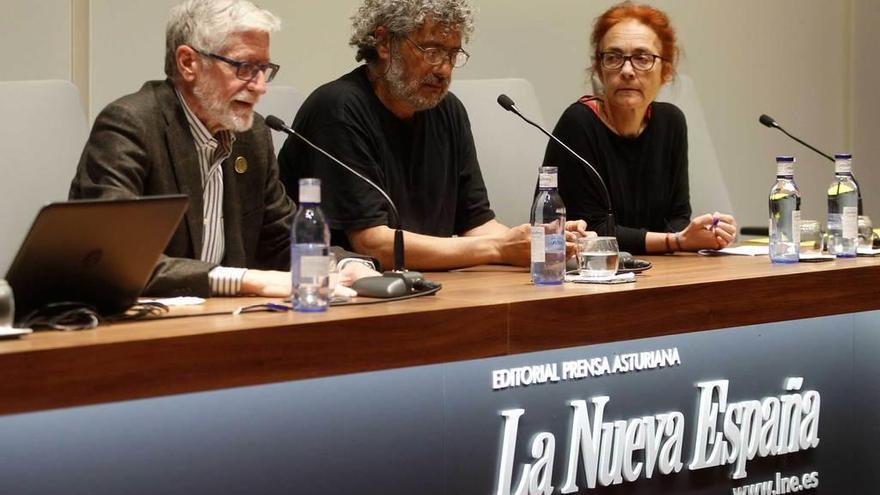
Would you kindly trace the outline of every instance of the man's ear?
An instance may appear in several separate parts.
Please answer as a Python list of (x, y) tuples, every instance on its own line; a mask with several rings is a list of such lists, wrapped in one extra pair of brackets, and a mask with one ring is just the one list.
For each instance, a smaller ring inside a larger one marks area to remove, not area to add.
[(373, 33), (373, 35), (376, 40), (376, 49), (378, 61), (383, 64), (389, 62), (391, 58), (391, 41), (392, 43), (391, 35), (385, 26), (378, 26)]
[(181, 45), (177, 47), (175, 54), (176, 58), (177, 71), (181, 79), (188, 82), (193, 82), (196, 78), (197, 73), (200, 66), (199, 54), (191, 47), (186, 45)]

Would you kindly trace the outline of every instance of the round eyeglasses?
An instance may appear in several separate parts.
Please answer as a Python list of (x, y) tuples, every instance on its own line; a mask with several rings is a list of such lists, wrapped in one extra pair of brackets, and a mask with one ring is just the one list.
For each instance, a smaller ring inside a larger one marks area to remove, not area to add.
[(236, 77), (241, 80), (250, 82), (256, 79), (261, 71), (264, 74), (266, 84), (272, 81), (280, 68), (279, 65), (272, 63), (259, 64), (245, 61), (240, 61), (228, 58), (214, 53), (207, 52), (194, 48), (192, 49), (201, 55), (219, 60), (236, 68)]
[(600, 64), (603, 68), (611, 70), (617, 70), (622, 68), (628, 60), (635, 70), (644, 71), (650, 71), (655, 65), (657, 59), (666, 60), (661, 56), (649, 53), (637, 53), (629, 55), (624, 55), (623, 53), (614, 51), (610, 52), (603, 52), (599, 53)]
[(441, 48), (434, 47), (424, 48), (405, 35), (404, 38), (416, 48), (421, 51), (424, 61), (430, 65), (434, 66), (441, 65), (444, 61), (448, 59), (451, 65), (455, 68), (460, 68), (466, 65), (469, 58), (469, 54), (461, 48), (450, 50), (445, 50)]

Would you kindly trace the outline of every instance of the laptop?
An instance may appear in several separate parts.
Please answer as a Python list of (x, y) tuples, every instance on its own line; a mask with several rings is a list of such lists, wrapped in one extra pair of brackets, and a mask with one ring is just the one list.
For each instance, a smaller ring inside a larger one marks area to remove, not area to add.
[(115, 200), (85, 200), (51, 203), (40, 210), (5, 277), (13, 290), (16, 308), (15, 319), (20, 322), (25, 316), (49, 303), (74, 302), (94, 306), (100, 314), (108, 315), (122, 312), (134, 304), (149, 280), (156, 264), (176, 229), (187, 207), (188, 199), (184, 194)]

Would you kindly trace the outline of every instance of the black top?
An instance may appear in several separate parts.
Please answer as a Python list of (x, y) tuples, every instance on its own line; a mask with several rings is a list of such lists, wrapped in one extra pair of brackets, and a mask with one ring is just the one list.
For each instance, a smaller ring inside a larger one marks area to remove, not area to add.
[[(409, 232), (446, 237), (463, 233), (494, 218), (478, 163), (467, 113), (458, 98), (449, 93), (436, 108), (416, 113), (410, 121), (400, 120), (381, 103), (368, 80), (366, 66), (361, 66), (337, 80), (321, 86), (308, 97), (294, 119), (293, 129), (378, 184), (394, 201), (401, 215), (401, 227)], [(294, 137), (289, 137), (279, 154), (281, 177), (290, 196), (296, 198), (299, 177), (319, 177), (322, 182), (322, 208), (329, 219), (334, 243), (350, 247), (345, 231), (384, 225), (394, 228), (392, 215), (384, 198), (366, 183)]]
[[(585, 102), (579, 101), (567, 107), (552, 133), (593, 165), (604, 180), (610, 192), (620, 249), (638, 254), (645, 252), (645, 239), (647, 232), (674, 232), (685, 228), (690, 221), (691, 211), (689, 196), (686, 122), (683, 113), (671, 103), (652, 102), (647, 126), (639, 136), (634, 138), (621, 137), (610, 130)], [(544, 166), (558, 166), (559, 191), (566, 207), (568, 219), (586, 219), (590, 230), (604, 231), (607, 218), (607, 208), (604, 193), (595, 176), (579, 161), (551, 140), (546, 151)]]

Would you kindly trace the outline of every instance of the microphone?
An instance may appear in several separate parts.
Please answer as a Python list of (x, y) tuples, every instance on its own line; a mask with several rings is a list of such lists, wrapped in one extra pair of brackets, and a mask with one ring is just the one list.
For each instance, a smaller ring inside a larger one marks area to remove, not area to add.
[(510, 97), (505, 94), (500, 94), (497, 99), (497, 101), (501, 107), (508, 111), (518, 113), (514, 101)]
[(776, 128), (782, 132), (790, 138), (808, 148), (832, 162), (834, 162), (834, 158), (789, 133), (782, 127), (771, 117), (763, 113), (759, 118), (759, 122), (769, 128)]
[[(813, 146), (794, 136), (787, 131), (771, 117), (763, 113), (759, 118), (759, 122), (769, 128), (776, 128), (793, 140), (806, 147), (830, 161), (834, 163), (834, 158), (830, 155), (821, 151)], [(862, 204), (862, 199), (861, 188), (853, 175), (853, 179), (858, 189), (858, 214), (862, 215), (863, 211)]]
[[(394, 266), (392, 271), (386, 271), (382, 276), (366, 277), (354, 282), (352, 288), (360, 294), (368, 297), (385, 298), (401, 297), (409, 293), (421, 291), (426, 282), (421, 273), (404, 270), (404, 241), (400, 215), (394, 202), (386, 192), (371, 180), (341, 161), (288, 126), (279, 118), (273, 115), (269, 115), (264, 118), (267, 126), (276, 131), (294, 136), (335, 163), (364, 181), (381, 194), (388, 204), (393, 214), (394, 236)], [(427, 283), (433, 287), (439, 284)]]
[(585, 159), (556, 137), (541, 126), (524, 116), (517, 108), (513, 100), (505, 94), (500, 94), (497, 99), (498, 104), (506, 110), (515, 114), (527, 123), (535, 127), (566, 150), (578, 160), (596, 179), (601, 186), (604, 193), (606, 206), (608, 210), (605, 235), (616, 236), (616, 226), (614, 218), (612, 205), (609, 192), (603, 179), (596, 169)]
[(759, 118), (759, 122), (764, 125), (770, 128), (777, 127), (779, 127), (779, 124), (771, 117), (765, 114), (762, 114)]

